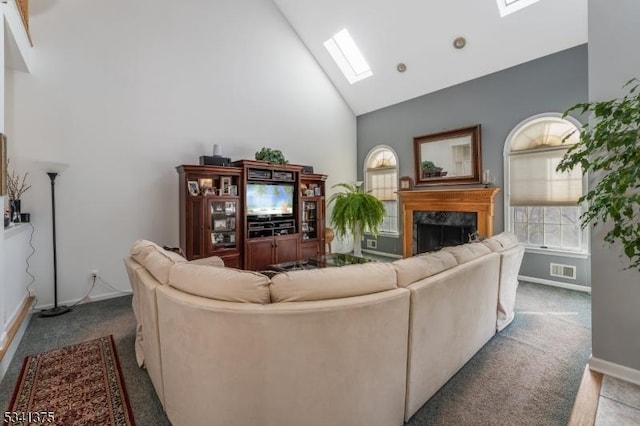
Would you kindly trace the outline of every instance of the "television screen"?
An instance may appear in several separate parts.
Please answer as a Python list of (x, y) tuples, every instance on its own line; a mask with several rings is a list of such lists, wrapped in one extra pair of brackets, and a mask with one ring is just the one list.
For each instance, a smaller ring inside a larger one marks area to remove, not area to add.
[(293, 198), (294, 186), (290, 184), (247, 183), (246, 192), (247, 215), (289, 215), (293, 213)]

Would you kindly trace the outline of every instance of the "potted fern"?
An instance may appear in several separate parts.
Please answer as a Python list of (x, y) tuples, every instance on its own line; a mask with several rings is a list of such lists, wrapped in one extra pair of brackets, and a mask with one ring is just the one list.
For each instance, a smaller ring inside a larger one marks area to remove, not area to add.
[(565, 112), (565, 116), (573, 111), (590, 114), (590, 121), (582, 125), (579, 142), (570, 148), (558, 166), (558, 171), (568, 171), (577, 165), (581, 166), (583, 174), (590, 172), (594, 173), (597, 179), (596, 185), (578, 201), (587, 201), (588, 209), (581, 215), (581, 223), (584, 228), (590, 223), (596, 224), (606, 222), (613, 227), (605, 234), (604, 240), (608, 243), (620, 242), (623, 248), (623, 252), (630, 262), (629, 268), (640, 268), (640, 80), (633, 78), (622, 87), (629, 87), (627, 95), (619, 99), (596, 102), (576, 104)]
[(344, 190), (335, 193), (329, 198), (328, 205), (334, 204), (330, 221), (336, 233), (339, 237), (353, 236), (354, 242), (354, 256), (362, 257), (361, 242), (361, 238), (365, 231), (369, 232), (373, 235), (377, 235), (379, 226), (382, 224), (385, 213), (385, 209), (383, 203), (369, 192), (364, 190), (362, 181), (354, 183), (339, 183), (331, 187), (334, 188), (338, 187)]

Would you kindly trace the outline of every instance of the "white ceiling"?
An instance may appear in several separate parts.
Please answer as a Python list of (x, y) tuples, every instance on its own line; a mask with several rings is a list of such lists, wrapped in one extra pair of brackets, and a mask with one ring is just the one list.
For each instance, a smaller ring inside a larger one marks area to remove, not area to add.
[[(273, 0), (277, 5), (354, 112), (359, 115), (494, 72), (587, 42), (587, 0), (542, 0), (524, 9), (501, 18), (495, 0), (344, 0)], [(370, 65), (375, 75), (352, 85), (348, 83), (323, 46), (324, 41), (343, 28), (347, 28)], [(452, 47), (452, 42), (458, 35), (467, 39), (466, 47), (460, 51)], [(399, 62), (406, 63), (407, 71), (401, 74), (395, 69)]]

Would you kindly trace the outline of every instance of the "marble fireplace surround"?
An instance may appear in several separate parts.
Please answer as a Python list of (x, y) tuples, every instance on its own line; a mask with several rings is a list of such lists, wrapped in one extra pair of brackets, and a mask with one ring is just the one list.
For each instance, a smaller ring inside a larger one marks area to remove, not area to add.
[(488, 237), (493, 235), (494, 197), (501, 189), (494, 187), (488, 188), (450, 189), (436, 189), (401, 191), (398, 192), (401, 213), (403, 221), (403, 257), (412, 257), (413, 247), (413, 211), (474, 212), (477, 216), (477, 230), (480, 235)]

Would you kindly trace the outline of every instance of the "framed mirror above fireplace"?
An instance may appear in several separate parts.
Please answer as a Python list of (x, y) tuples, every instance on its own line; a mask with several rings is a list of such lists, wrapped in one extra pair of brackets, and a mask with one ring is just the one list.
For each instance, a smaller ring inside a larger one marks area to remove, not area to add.
[(481, 183), (481, 124), (474, 126), (422, 136), (414, 137), (414, 149), (416, 186), (454, 184)]

